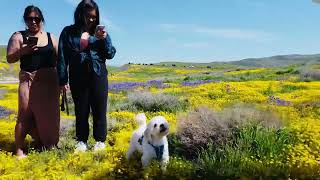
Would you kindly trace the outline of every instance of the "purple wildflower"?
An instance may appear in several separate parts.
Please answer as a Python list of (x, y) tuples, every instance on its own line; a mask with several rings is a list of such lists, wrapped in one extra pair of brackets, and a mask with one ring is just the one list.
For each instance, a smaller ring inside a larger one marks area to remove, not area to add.
[(268, 102), (272, 104), (274, 104), (280, 106), (288, 106), (292, 103), (289, 101), (283, 100), (278, 97), (273, 96), (269, 96), (269, 98)]
[(11, 112), (13, 111), (8, 110), (1, 106), (0, 107), (0, 118), (3, 118), (8, 116), (13, 113)]
[(121, 71), (126, 71), (130, 68), (127, 66), (123, 66), (118, 69)]
[(164, 84), (162, 80), (149, 80), (151, 81), (147, 81), (145, 86), (149, 87), (147, 86), (153, 86), (159, 88), (166, 88), (170, 86), (166, 84)]
[(154, 86), (158, 88), (164, 88), (169, 86), (162, 83), (164, 82), (160, 80), (150, 80), (145, 83), (141, 82), (128, 82), (114, 83), (110, 83), (109, 88), (109, 90), (114, 91), (130, 90), (134, 89), (138, 87), (147, 87)]
[(113, 83), (109, 84), (109, 90), (119, 91), (124, 90), (129, 90), (139, 87), (144, 86), (144, 83), (136, 82), (122, 82), (120, 83)]
[(160, 86), (164, 83), (160, 80), (150, 80), (149, 82), (148, 80), (146, 84), (149, 85), (153, 85)]

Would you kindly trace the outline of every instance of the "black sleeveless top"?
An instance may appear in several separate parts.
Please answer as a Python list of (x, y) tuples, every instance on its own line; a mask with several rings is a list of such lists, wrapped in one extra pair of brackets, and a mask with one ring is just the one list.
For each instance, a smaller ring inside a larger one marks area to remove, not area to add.
[[(46, 46), (37, 48), (39, 49), (32, 54), (25, 55), (20, 58), (20, 66), (21, 70), (29, 72), (32, 72), (42, 68), (45, 68), (56, 67), (56, 55), (50, 34), (51, 33), (47, 33), (48, 39), (48, 43)], [(23, 37), (23, 44), (27, 44), (27, 36), (26, 31), (20, 31)]]

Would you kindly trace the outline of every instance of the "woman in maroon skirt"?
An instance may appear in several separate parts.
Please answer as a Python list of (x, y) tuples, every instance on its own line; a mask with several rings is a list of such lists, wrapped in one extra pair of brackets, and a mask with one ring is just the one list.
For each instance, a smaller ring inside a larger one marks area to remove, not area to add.
[(44, 19), (41, 11), (38, 7), (32, 6), (28, 6), (25, 10), (23, 18), (27, 28), (25, 31), (15, 32), (10, 39), (7, 48), (7, 59), (8, 63), (14, 63), (20, 60), (19, 87), (18, 92), (19, 98), (18, 117), (15, 130), (16, 155), (20, 158), (26, 157), (23, 148), (24, 140), (27, 134), (31, 135), (35, 141), (37, 148), (45, 149), (49, 149), (57, 145), (59, 138), (60, 115), (59, 108), (59, 89), (56, 69), (57, 55), (57, 40), (49, 33), (43, 31), (43, 27)]

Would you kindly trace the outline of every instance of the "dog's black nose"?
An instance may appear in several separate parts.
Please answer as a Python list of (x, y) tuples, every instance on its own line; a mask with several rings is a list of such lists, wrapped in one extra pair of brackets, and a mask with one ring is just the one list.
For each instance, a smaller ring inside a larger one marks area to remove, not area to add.
[(161, 124), (160, 127), (160, 132), (164, 132), (165, 131), (169, 128), (168, 125), (164, 124)]

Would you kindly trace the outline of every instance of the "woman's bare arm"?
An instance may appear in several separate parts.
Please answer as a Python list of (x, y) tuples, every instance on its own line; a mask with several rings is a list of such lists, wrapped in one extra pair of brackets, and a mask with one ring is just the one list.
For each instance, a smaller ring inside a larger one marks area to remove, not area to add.
[(21, 33), (19, 32), (17, 32), (13, 34), (10, 39), (7, 48), (7, 62), (9, 63), (13, 63), (17, 62), (20, 58), (21, 57), (21, 53), (20, 50), (23, 43), (23, 39)]

